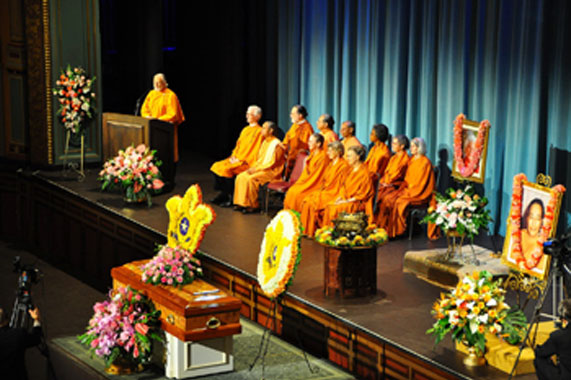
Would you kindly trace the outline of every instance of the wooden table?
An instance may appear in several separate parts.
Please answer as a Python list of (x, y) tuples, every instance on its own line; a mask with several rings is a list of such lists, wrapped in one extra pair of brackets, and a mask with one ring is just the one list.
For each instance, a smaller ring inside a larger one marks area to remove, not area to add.
[(342, 298), (353, 296), (364, 296), (376, 293), (376, 287), (377, 247), (371, 247), (339, 248), (324, 245), (324, 291), (326, 296), (339, 294)]

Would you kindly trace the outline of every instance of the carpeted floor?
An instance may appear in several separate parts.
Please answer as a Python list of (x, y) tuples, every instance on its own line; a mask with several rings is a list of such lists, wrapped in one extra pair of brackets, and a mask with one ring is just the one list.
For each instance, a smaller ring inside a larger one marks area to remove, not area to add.
[[(40, 281), (32, 286), (32, 301), (40, 310), (46, 339), (89, 362), (90, 367), (103, 370), (103, 361), (96, 359), (91, 360), (85, 349), (76, 341), (75, 336), (83, 332), (92, 313), (92, 304), (105, 298), (105, 294), (97, 291), (74, 278), (38, 259), (22, 248), (0, 240), (0, 307), (11, 312), (18, 286), (18, 274), (13, 271), (13, 258), (20, 255), (22, 264), (31, 265), (38, 269), (42, 274)], [(265, 378), (274, 379), (349, 379), (354, 378), (325, 361), (309, 357), (311, 369), (318, 369), (315, 373), (310, 372), (303, 356), (303, 352), (272, 335), (271, 342), (265, 361)], [(246, 320), (242, 320), (243, 332), (234, 338), (235, 372), (204, 377), (200, 379), (262, 379), (262, 368), (260, 360), (251, 372), (248, 367), (256, 356), (263, 330), (255, 324)], [(47, 380), (47, 361), (36, 348), (27, 350), (26, 358), (29, 380)], [(163, 373), (158, 368), (155, 372), (147, 371), (132, 379), (163, 379)]]
[[(265, 365), (263, 370), (261, 359), (257, 361), (251, 371), (250, 367), (259, 351), (263, 329), (250, 321), (242, 319), (242, 333), (234, 337), (234, 357), (235, 371), (232, 372), (200, 377), (202, 379), (239, 380), (249, 380), (265, 378), (278, 380), (282, 379), (295, 380), (310, 379), (314, 380), (325, 379), (352, 379), (353, 377), (335, 367), (326, 361), (320, 360), (308, 355), (309, 367), (306, 362), (302, 351), (272, 335), (265, 359)], [(86, 365), (96, 370), (99, 374), (104, 374), (104, 361), (98, 357), (91, 358), (86, 348), (81, 345), (74, 336), (57, 338), (52, 341), (55, 346), (78, 358)], [(157, 367), (152, 367), (141, 373), (121, 377), (128, 380), (157, 380), (167, 379), (164, 375), (164, 371)]]

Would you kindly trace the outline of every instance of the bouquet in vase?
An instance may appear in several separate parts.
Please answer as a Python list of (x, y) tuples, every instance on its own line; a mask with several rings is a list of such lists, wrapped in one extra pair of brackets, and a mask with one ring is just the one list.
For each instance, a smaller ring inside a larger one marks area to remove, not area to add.
[(457, 284), (456, 288), (447, 294), (442, 293), (440, 298), (434, 303), (432, 313), (436, 321), (427, 333), (435, 336), (435, 345), (444, 339), (446, 334), (451, 333), (452, 339), (456, 342), (460, 342), (469, 347), (475, 347), (477, 353), (484, 353), (486, 340), (485, 336), (487, 332), (496, 335), (511, 344), (517, 344), (524, 337), (526, 326), (526, 318), (522, 311), (517, 308), (510, 308), (504, 301), (505, 290), (500, 287), (501, 280), (493, 282), (491, 274), (487, 271), (480, 271), (466, 277)]
[(437, 193), (436, 198), (437, 203), (436, 207), (429, 207), (428, 213), (421, 222), (428, 223), (434, 223), (444, 231), (455, 231), (461, 235), (465, 234), (472, 239), (478, 234), (480, 228), (487, 229), (487, 225), (492, 221), (489, 210), (484, 209), (488, 202), (487, 197), (481, 197), (475, 193), (472, 185), (467, 185), (465, 189), (460, 189), (456, 190), (449, 188), (444, 195)]
[(152, 302), (142, 293), (129, 287), (125, 287), (110, 291), (108, 300), (96, 303), (93, 308), (95, 312), (87, 327), (87, 332), (78, 337), (81, 343), (89, 347), (90, 351), (105, 360), (107, 367), (117, 361), (124, 361), (139, 364), (144, 364), (149, 362), (152, 353), (153, 341), (163, 341), (160, 326), (160, 311), (156, 310)]
[(117, 156), (105, 162), (103, 169), (100, 171), (98, 180), (102, 182), (101, 190), (105, 190), (108, 188), (119, 187), (123, 190), (126, 201), (135, 202), (142, 202), (147, 201), (149, 206), (152, 204), (151, 195), (156, 193), (165, 185), (161, 179), (161, 174), (158, 168), (162, 163), (155, 158), (156, 150), (151, 150), (142, 143), (136, 147), (130, 146), (124, 150), (120, 150)]

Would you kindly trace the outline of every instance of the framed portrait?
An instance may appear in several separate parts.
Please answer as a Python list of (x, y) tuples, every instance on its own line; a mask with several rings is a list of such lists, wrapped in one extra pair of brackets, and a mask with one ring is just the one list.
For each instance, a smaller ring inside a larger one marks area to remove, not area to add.
[(551, 257), (543, 253), (543, 242), (555, 235), (561, 204), (562, 195), (564, 188), (560, 185), (551, 188), (527, 181), (523, 174), (519, 174), (514, 179), (514, 189), (503, 250), (502, 257), (502, 263), (513, 269), (544, 280), (549, 271)]
[(454, 159), (452, 165), (452, 176), (463, 181), (467, 180), (478, 183), (484, 183), (485, 175), (488, 147), (488, 140), (490, 124), (486, 119), (480, 123), (466, 119), (461, 114), (455, 119), (454, 136)]

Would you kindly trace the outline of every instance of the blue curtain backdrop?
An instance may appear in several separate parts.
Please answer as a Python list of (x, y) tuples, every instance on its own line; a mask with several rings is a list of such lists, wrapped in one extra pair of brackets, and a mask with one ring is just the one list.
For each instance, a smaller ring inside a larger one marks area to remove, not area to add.
[[(504, 234), (510, 205), (512, 177), (522, 171), (533, 181), (538, 173), (550, 173), (557, 182), (569, 186), (571, 137), (570, 119), (571, 51), (571, 27), (567, 22), (571, 14), (571, 5), (567, 1), (513, 0), (468, 1), (390, 0), (378, 1), (293, 0), (277, 2), (278, 43), (278, 124), (286, 130), (290, 125), (289, 112), (292, 105), (300, 103), (307, 107), (313, 126), (321, 113), (331, 113), (335, 119), (337, 132), (342, 121), (350, 119), (357, 123), (357, 138), (367, 144), (372, 124), (380, 122), (385, 123), (393, 135), (403, 133), (410, 137), (421, 136), (427, 140), (429, 157), (436, 166), (439, 157), (444, 157), (450, 169), (452, 161), (453, 119), (461, 112), (473, 120), (489, 119), (491, 123), (487, 169), (484, 187), (495, 220), (494, 231)], [(561, 218), (569, 220), (569, 202), (564, 200)]]

